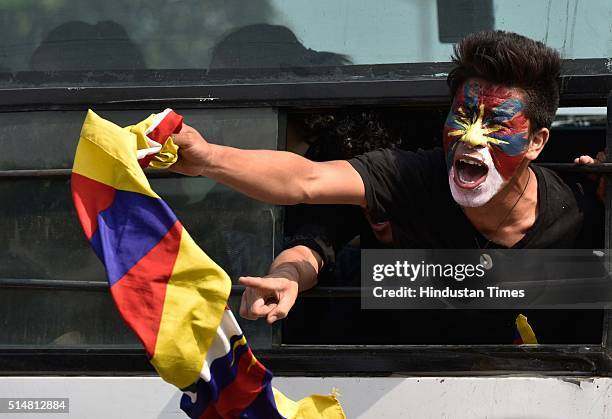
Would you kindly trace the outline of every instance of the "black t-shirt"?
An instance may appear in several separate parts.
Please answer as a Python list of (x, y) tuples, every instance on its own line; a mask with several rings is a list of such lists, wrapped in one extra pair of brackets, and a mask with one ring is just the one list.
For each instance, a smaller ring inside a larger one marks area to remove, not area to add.
[[(381, 149), (348, 160), (364, 180), (368, 210), (373, 220), (388, 220), (392, 223), (395, 246), (401, 248), (467, 248), (478, 248), (486, 245), (487, 241), (470, 222), (452, 196), (449, 188), (447, 167), (443, 150), (437, 148), (430, 150), (420, 150), (416, 152), (394, 149)], [(531, 165), (538, 181), (538, 211), (536, 221), (527, 233), (513, 248), (592, 248), (592, 234), (603, 234), (603, 229), (598, 233), (593, 231), (593, 222), (601, 205), (595, 202), (595, 193), (587, 194), (583, 183), (562, 180), (556, 173), (548, 169)], [(502, 247), (489, 242), (488, 248)]]
[(304, 245), (316, 251), (323, 258), (324, 276), (334, 269), (338, 256), (347, 244), (359, 236), (359, 247), (368, 249), (388, 247), (377, 240), (361, 208), (354, 205), (309, 205), (304, 204), (287, 207), (285, 217), (286, 221), (285, 226), (286, 239), (284, 249), (299, 245)]
[[(488, 242), (473, 226), (453, 199), (449, 189), (447, 169), (443, 152), (440, 148), (426, 151), (379, 150), (348, 160), (363, 178), (371, 218), (376, 221), (392, 221), (395, 248), (479, 248)], [(487, 344), (511, 343), (514, 331), (514, 320), (518, 312), (511, 310), (381, 310), (360, 310), (359, 301), (332, 300), (309, 305), (298, 299), (293, 315), (287, 319), (284, 330), (286, 341), (291, 343), (432, 344)], [(538, 212), (536, 222), (515, 248), (593, 248), (603, 246), (603, 205), (597, 200), (594, 183), (580, 177), (570, 176), (561, 179), (555, 172), (536, 166), (531, 166), (538, 179)], [(287, 217), (302, 223), (292, 227), (296, 235), (291, 238), (288, 245), (304, 244), (318, 251), (329, 266), (333, 266), (333, 254), (343, 247), (350, 238), (361, 234), (361, 248), (379, 247), (360, 209), (355, 206), (304, 206), (287, 209), (301, 213), (296, 217)], [(602, 325), (601, 310), (521, 310), (527, 316), (541, 343), (558, 343), (595, 342)], [(410, 317), (410, 328), (395, 329), (392, 337), (381, 324), (400, 324)], [(359, 285), (359, 276), (355, 275), (351, 285)], [(491, 242), (487, 247), (500, 247)], [(365, 337), (362, 330), (370, 331)], [(331, 315), (335, 322), (327, 321)]]

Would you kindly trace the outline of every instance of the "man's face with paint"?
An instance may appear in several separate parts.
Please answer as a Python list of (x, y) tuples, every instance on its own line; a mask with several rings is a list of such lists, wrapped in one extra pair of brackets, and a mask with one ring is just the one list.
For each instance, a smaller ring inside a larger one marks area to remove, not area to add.
[(449, 183), (452, 195), (458, 204), (465, 207), (477, 207), (485, 204), (509, 182), (523, 161), (529, 145), (529, 122), (524, 113), (525, 105), (523, 92), (516, 88), (511, 88), (475, 79), (468, 79), (457, 91), (450, 111), (445, 123), (443, 141), (449, 172)]

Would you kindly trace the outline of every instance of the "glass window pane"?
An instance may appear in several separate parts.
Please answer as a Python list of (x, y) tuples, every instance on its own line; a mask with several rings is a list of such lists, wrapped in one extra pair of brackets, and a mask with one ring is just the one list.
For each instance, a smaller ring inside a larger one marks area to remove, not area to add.
[[(4, 127), (0, 135), (0, 142), (3, 148), (0, 157), (0, 170), (21, 169), (48, 169), (71, 168), (80, 132), (86, 113), (82, 111), (46, 111), (42, 112), (14, 112), (0, 113), (0, 126)], [(278, 115), (276, 110), (267, 108), (242, 108), (240, 109), (210, 109), (206, 110), (182, 109), (177, 111), (185, 117), (185, 122), (197, 129), (214, 143), (244, 148), (264, 148), (273, 149), (277, 148), (278, 127)], [(160, 109), (155, 111), (130, 110), (118, 111), (95, 111), (101, 116), (121, 126), (130, 125), (146, 118), (152, 113), (164, 110), (160, 104)]]
[[(612, 56), (612, 34), (609, 30), (612, 3), (607, 0), (595, 0), (580, 4), (580, 0), (555, 0), (536, 2), (525, 0), (453, 0), (421, 1), (383, 0), (374, 3), (366, 0), (351, 0), (296, 2), (277, 0), (230, 1), (198, 0), (131, 2), (85, 0), (77, 2), (62, 0), (42, 2), (5, 2), (0, 8), (0, 53), (3, 72), (54, 72), (45, 74), (12, 76), (6, 73), (0, 80), (0, 85), (63, 84), (94, 85), (103, 77), (106, 83), (149, 84), (170, 79), (197, 82), (215, 79), (215, 69), (276, 69), (271, 73), (288, 78), (277, 70), (282, 68), (429, 62), (448, 62), (453, 43), (467, 33), (485, 29), (500, 29), (514, 31), (544, 42), (560, 50), (565, 58), (604, 58)], [(239, 75), (229, 73), (219, 77), (236, 83), (267, 72), (252, 72)], [(193, 75), (150, 72), (144, 70), (176, 70), (203, 70)], [(64, 71), (81, 73), (69, 75), (57, 74)]]
[(109, 293), (105, 291), (76, 291), (60, 290), (4, 288), (0, 293), (0, 347), (19, 345), (24, 346), (90, 346), (94, 345), (131, 346), (136, 347), (141, 345), (122, 320)]
[[(5, 204), (0, 209), (0, 242), (7, 246), (7, 252), (0, 252), (0, 277), (93, 280), (103, 278), (100, 264), (86, 243), (72, 205), (68, 179), (41, 180), (37, 179), (5, 178), (0, 182)], [(272, 257), (274, 230), (279, 215), (276, 207), (253, 200), (205, 178), (153, 179), (152, 186), (171, 206), (196, 240), (231, 276), (264, 274)], [(70, 168), (84, 115), (82, 112), (1, 113), (0, 120), (6, 129), (0, 137), (6, 146), (0, 158), (0, 169)], [(278, 139), (278, 117), (276, 111), (268, 109), (242, 109), (238, 110), (180, 110), (186, 121), (216, 143), (248, 148), (276, 148)], [(137, 111), (112, 111), (99, 113), (122, 126), (133, 123), (147, 116), (149, 112)]]
[[(22, 179), (0, 182), (0, 190), (5, 202), (0, 209), (0, 243), (7, 247), (0, 253), (0, 278), (17, 278), (83, 280), (88, 281), (105, 279), (101, 263), (90, 248), (78, 222), (71, 200), (68, 180), (45, 180)], [(264, 275), (273, 256), (274, 227), (278, 217), (278, 208), (254, 201), (204, 178), (182, 179), (156, 179), (152, 181), (153, 188), (168, 202), (197, 243), (234, 278), (240, 275)]]
[[(142, 345), (120, 316), (109, 292), (104, 290), (89, 291), (36, 289), (2, 288), (0, 294), (0, 348), (15, 346), (90, 347), (115, 347), (140, 348)], [(272, 338), (272, 328), (266, 325), (264, 320), (254, 322), (241, 319), (237, 313), (241, 297), (230, 297), (230, 303), (239, 322), (252, 347), (257, 348), (270, 348)]]
[[(103, 267), (86, 240), (78, 221), (71, 199), (69, 177), (44, 178), (4, 177), (0, 179), (0, 192), (4, 202), (0, 209), (0, 282), (4, 279), (34, 279), (106, 282)], [(194, 239), (210, 257), (226, 270), (234, 281), (241, 275), (265, 275), (272, 259), (282, 208), (252, 200), (206, 178), (175, 177), (151, 179), (152, 188), (171, 206)], [(140, 345), (122, 321), (107, 291), (82, 290), (10, 288), (0, 286), (0, 346), (15, 345), (61, 345), (65, 346), (118, 345)], [(5, 147), (0, 158), (0, 170), (71, 168), (84, 112), (51, 112), (5, 113), (0, 115), (4, 128), (0, 138)], [(277, 148), (279, 123), (277, 111), (270, 109), (180, 110), (186, 121), (216, 143), (248, 148)], [(245, 331), (254, 347), (270, 347), (273, 331), (263, 322), (245, 322)], [(99, 114), (121, 125), (127, 125), (145, 118), (150, 111), (106, 111)], [(239, 307), (240, 297), (232, 297), (231, 303), (236, 311)]]

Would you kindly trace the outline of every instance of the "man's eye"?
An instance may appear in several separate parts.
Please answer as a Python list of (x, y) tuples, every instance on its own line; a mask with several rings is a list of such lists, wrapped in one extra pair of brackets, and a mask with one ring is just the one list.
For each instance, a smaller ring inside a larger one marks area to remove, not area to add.
[(464, 106), (460, 105), (453, 109), (453, 112), (457, 115), (461, 116), (465, 116), (466, 115), (465, 108)]
[(462, 109), (460, 108), (455, 111), (455, 116), (456, 114), (458, 118), (466, 118), (471, 119), (472, 117), (472, 116), (471, 112), (466, 112), (465, 109)]

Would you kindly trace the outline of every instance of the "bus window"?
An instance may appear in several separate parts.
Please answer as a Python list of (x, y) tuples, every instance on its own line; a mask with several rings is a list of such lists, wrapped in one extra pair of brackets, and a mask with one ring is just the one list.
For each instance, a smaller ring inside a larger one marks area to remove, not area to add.
[[(69, 176), (80, 127), (88, 107), (120, 125), (130, 124), (170, 106), (213, 142), (244, 148), (288, 149), (321, 160), (345, 158), (380, 147), (429, 148), (439, 145), (449, 99), (446, 81), (454, 39), (481, 28), (513, 31), (541, 41), (560, 50), (564, 59), (561, 100), (563, 106), (603, 106), (611, 90), (609, 18), (612, 6), (608, 0), (580, 1), (446, 1), (354, 0), (295, 2), (276, 0), (229, 1), (201, 0), (130, 2), (85, 0), (77, 2), (9, 2), (0, 9), (0, 125), (0, 190), (4, 199), (0, 212), (0, 371), (57, 371), (114, 371), (120, 363), (122, 372), (151, 373), (142, 348), (119, 319), (109, 297), (102, 267), (84, 238), (71, 203)], [(412, 357), (399, 359), (401, 365), (385, 363), (394, 345), (449, 344), (491, 344), (524, 361), (523, 370), (532, 371), (534, 354), (523, 350), (511, 352), (514, 316), (495, 314), (471, 318), (435, 313), (361, 311), (351, 281), (357, 271), (354, 259), (366, 237), (354, 234), (334, 269), (321, 275), (320, 290), (303, 296), (285, 321), (270, 327), (263, 321), (239, 320), (248, 340), (275, 372), (299, 375), (328, 369), (340, 373), (391, 368), (395, 371), (433, 370), (429, 364), (415, 365)], [(286, 208), (253, 201), (207, 179), (151, 175), (152, 186), (169, 203), (201, 247), (235, 279), (242, 275), (263, 275), (284, 241), (316, 214), (304, 207)], [(543, 343), (595, 345), (601, 350), (582, 351), (581, 361), (569, 363), (571, 370), (592, 374), (592, 364), (609, 357), (611, 331), (598, 311), (567, 318), (530, 312), (529, 318)], [(578, 154), (595, 154), (605, 148), (603, 113), (579, 113), (576, 109), (561, 111), (541, 164), (568, 162)], [(491, 370), (490, 357), (457, 361), (454, 347), (442, 355), (434, 349), (426, 351), (439, 370)], [(360, 350), (338, 352), (340, 345), (381, 344), (382, 363), (349, 364), (363, 356)], [(565, 371), (566, 358), (554, 352), (547, 363), (538, 361), (538, 371)], [(242, 290), (235, 282), (230, 303), (236, 313)], [(319, 141), (332, 126), (336, 138), (351, 138), (342, 142)], [(503, 358), (495, 365), (498, 370), (521, 370)], [(457, 13), (473, 10), (481, 19), (456, 19)], [(72, 363), (74, 353), (99, 364)], [(372, 134), (373, 141), (362, 141), (353, 131)], [(354, 208), (350, 215), (367, 224), (363, 214)], [(603, 238), (593, 236), (593, 247), (604, 247)], [(469, 334), (464, 325), (478, 325)], [(604, 215), (592, 219), (602, 224)]]
[[(512, 344), (514, 321), (520, 310), (363, 310), (358, 296), (354, 298), (300, 298), (284, 325), (283, 342), (287, 344), (479, 344)], [(301, 151), (315, 160), (345, 159), (378, 148), (396, 147), (409, 150), (439, 146), (443, 120), (442, 111), (389, 108), (373, 108), (306, 113), (297, 112), (289, 117), (289, 136), (300, 137), (308, 146)], [(320, 236), (333, 243), (333, 268), (324, 270), (319, 279), (319, 287), (360, 287), (360, 248), (391, 248), (391, 240), (385, 237), (380, 226), (369, 224), (364, 212), (356, 207), (340, 206), (300, 206), (286, 209), (286, 233), (289, 237), (289, 244), (309, 244), (300, 239), (305, 235)], [(538, 163), (571, 162), (579, 155), (594, 155), (605, 149), (605, 108), (561, 109), (553, 128), (550, 141)], [(602, 341), (603, 310), (523, 310), (536, 330), (540, 343), (559, 344), (593, 344)], [(590, 230), (598, 233), (589, 237), (586, 246), (593, 249), (603, 248), (605, 227), (603, 202), (597, 195), (597, 183), (580, 174), (560, 172), (566, 182), (581, 182), (591, 195), (594, 208), (589, 214)], [(301, 141), (289, 138), (287, 144), (299, 150)]]
[[(1, 113), (0, 118), (5, 129), (0, 140), (6, 146), (0, 160), (0, 169), (13, 178), (0, 182), (3, 204), (0, 210), (0, 240), (5, 246), (0, 255), (0, 278), (4, 285), (13, 285), (0, 294), (3, 325), (0, 334), (0, 346), (28, 346), (51, 345), (78, 346), (101, 345), (138, 347), (138, 343), (120, 319), (109, 295), (102, 265), (90, 248), (79, 226), (70, 194), (69, 172), (84, 115), (82, 111), (61, 112)], [(174, 178), (151, 178), (152, 186), (176, 212), (194, 239), (235, 280), (242, 275), (263, 275), (272, 260), (280, 217), (280, 208), (249, 199), (228, 188), (204, 178)], [(268, 109), (241, 109), (208, 111), (186, 110), (180, 111), (193, 126), (203, 128), (215, 142), (244, 147), (276, 148), (278, 139), (278, 112)], [(120, 124), (126, 125), (145, 118), (148, 111), (101, 112), (102, 116)], [(271, 330), (248, 321), (245, 329), (251, 332), (250, 340), (254, 346), (270, 346)], [(53, 168), (52, 175), (44, 175), (44, 169)], [(30, 175), (41, 170), (42, 176)]]
[[(365, 65), (359, 79), (391, 78), (396, 69), (389, 67), (370, 72), (368, 66), (406, 63), (430, 63), (447, 62), (452, 51), (452, 43), (466, 33), (484, 29), (510, 30), (544, 42), (560, 50), (566, 59), (609, 57), (610, 34), (607, 29), (611, 6), (607, 0), (594, 0), (586, 7), (579, 7), (579, 2), (513, 0), (504, 2), (472, 1), (403, 2), (396, 0), (378, 1), (375, 7), (370, 2), (345, 0), (332, 2), (317, 0), (306, 3), (277, 0), (256, 0), (248, 3), (189, 0), (171, 3), (160, 0), (138, 3), (86, 0), (74, 5), (67, 2), (48, 2), (43, 5), (26, 2), (13, 2), (3, 7), (0, 17), (5, 24), (0, 26), (2, 66), (1, 86), (122, 85), (146, 83), (150, 85), (165, 85), (169, 82), (229, 81), (233, 84), (272, 78), (288, 80), (313, 77), (338, 80), (351, 78), (345, 71), (304, 72), (289, 70), (297, 68), (330, 68)], [(164, 73), (158, 70), (178, 70), (208, 70), (204, 71)]]

